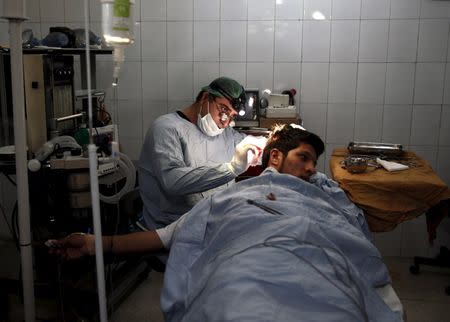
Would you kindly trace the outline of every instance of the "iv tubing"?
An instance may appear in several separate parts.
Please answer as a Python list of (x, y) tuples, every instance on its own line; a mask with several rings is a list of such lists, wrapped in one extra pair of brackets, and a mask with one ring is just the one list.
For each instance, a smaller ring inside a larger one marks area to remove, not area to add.
[(23, 57), (21, 40), (22, 38), (22, 24), (25, 17), (6, 17), (9, 21), (11, 70), (13, 109), (14, 137), (15, 143), (16, 173), (19, 230), (22, 276), (22, 283), (24, 299), (24, 320), (27, 322), (35, 321), (35, 306), (33, 276), (31, 236), (29, 200), (27, 159), (26, 148), (27, 144), (26, 140), (24, 92), (23, 85), (23, 65), (22, 61)]
[(124, 54), (124, 49), (123, 47), (119, 45), (114, 47), (113, 58), (114, 65), (113, 76), (113, 82), (112, 84), (115, 88), (118, 84), (118, 80), (121, 66), (123, 65), (125, 55)]
[(123, 195), (124, 196), (127, 192), (132, 191), (135, 186), (136, 178), (136, 171), (134, 165), (127, 155), (119, 152), (119, 157), (117, 161), (118, 167), (118, 173), (123, 175), (126, 179), (124, 186), (114, 195), (110, 196), (99, 194), (100, 200), (107, 203), (112, 204), (117, 204)]
[(93, 220), (95, 239), (95, 248), (97, 279), (98, 296), (99, 304), (100, 322), (107, 322), (107, 315), (106, 298), (103, 254), (102, 235), (100, 212), (100, 207), (97, 165), (97, 148), (93, 142), (92, 133), (93, 133), (92, 106), (91, 83), (90, 54), (89, 41), (89, 5), (88, 0), (84, 0), (85, 40), (86, 38), (86, 66), (88, 101), (89, 131), (91, 133), (88, 147), (91, 193)]

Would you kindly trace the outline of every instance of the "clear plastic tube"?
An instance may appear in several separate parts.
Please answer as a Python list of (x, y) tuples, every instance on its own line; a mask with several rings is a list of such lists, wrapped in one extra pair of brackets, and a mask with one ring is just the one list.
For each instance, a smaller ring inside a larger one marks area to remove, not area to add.
[(121, 67), (124, 61), (125, 56), (124, 55), (124, 50), (123, 46), (116, 46), (114, 50), (113, 59), (114, 64), (113, 77), (113, 81), (112, 85), (117, 87), (118, 83), (118, 80)]

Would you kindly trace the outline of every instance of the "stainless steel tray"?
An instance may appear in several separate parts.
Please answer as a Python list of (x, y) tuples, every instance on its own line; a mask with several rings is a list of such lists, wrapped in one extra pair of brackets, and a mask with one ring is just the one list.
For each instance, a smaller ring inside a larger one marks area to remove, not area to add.
[(348, 146), (349, 152), (353, 154), (371, 154), (394, 155), (401, 155), (403, 152), (403, 148), (401, 144), (382, 143), (372, 142), (350, 142)]

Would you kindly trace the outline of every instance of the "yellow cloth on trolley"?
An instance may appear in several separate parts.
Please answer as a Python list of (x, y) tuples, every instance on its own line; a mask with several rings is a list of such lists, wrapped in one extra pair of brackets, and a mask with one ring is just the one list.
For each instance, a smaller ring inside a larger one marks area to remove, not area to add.
[(448, 187), (437, 175), (426, 161), (412, 152), (404, 152), (403, 159), (412, 166), (405, 170), (389, 172), (381, 168), (368, 167), (367, 172), (355, 174), (350, 173), (342, 167), (341, 162), (348, 154), (348, 150), (344, 148), (338, 148), (333, 151), (330, 161), (330, 168), (333, 179), (338, 182), (341, 187), (347, 194), (352, 201), (364, 210), (370, 229), (376, 232), (389, 231), (395, 228), (397, 224), (414, 218), (424, 213), (441, 201), (450, 199), (450, 191)]

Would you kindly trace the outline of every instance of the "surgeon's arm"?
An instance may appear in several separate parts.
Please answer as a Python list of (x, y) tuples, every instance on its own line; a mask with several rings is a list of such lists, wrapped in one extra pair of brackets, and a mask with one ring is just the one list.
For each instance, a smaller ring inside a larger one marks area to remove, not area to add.
[[(103, 251), (106, 253), (119, 254), (141, 253), (164, 250), (164, 246), (156, 231), (148, 231), (144, 232), (138, 232), (124, 235), (102, 236)], [(50, 248), (49, 252), (60, 256), (65, 259), (76, 259), (88, 255), (95, 255), (95, 236), (90, 234), (74, 233), (62, 239), (56, 240), (50, 240), (45, 244)]]
[[(163, 188), (168, 194), (180, 195), (184, 195), (206, 191), (223, 185), (233, 180), (236, 176), (228, 167), (226, 163), (214, 165), (204, 165), (195, 167), (191, 167), (186, 164), (184, 159), (185, 157), (181, 142), (176, 129), (163, 127), (160, 124), (154, 131), (154, 153), (152, 160), (155, 170), (154, 172)], [(234, 145), (234, 141), (229, 143)]]
[[(228, 144), (236, 148), (235, 155), (227, 162), (215, 165), (202, 165), (195, 167), (186, 166), (184, 153), (177, 129), (158, 124), (153, 133), (154, 137), (154, 153), (152, 161), (156, 170), (161, 170), (154, 172), (165, 191), (170, 194), (179, 195), (184, 195), (206, 191), (223, 185), (235, 179), (235, 177), (246, 170), (249, 165), (247, 162), (247, 151), (252, 150), (257, 157), (261, 153), (264, 146), (259, 147), (261, 140), (242, 142), (250, 136), (246, 136), (232, 132)], [(237, 140), (244, 138), (236, 147)], [(237, 147), (242, 147), (239, 152)], [(194, 144), (202, 144), (202, 142), (198, 142)]]

